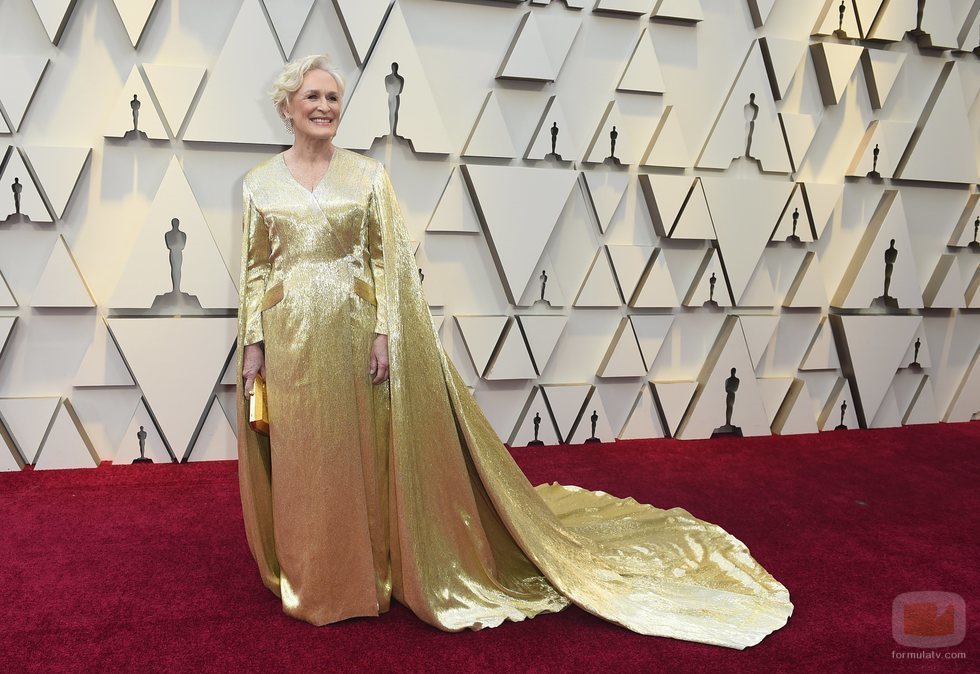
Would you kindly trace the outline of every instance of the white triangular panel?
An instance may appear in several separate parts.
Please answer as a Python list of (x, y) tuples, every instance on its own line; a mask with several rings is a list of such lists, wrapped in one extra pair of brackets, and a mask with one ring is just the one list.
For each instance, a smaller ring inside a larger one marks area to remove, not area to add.
[(661, 0), (654, 12), (654, 17), (663, 19), (692, 22), (699, 22), (703, 20), (704, 16), (700, 0)]
[(14, 447), (8, 444), (3, 434), (0, 432), (0, 473), (18, 471), (22, 470), (20, 454)]
[(595, 212), (600, 230), (604, 233), (608, 227), (614, 215), (622, 201), (629, 183), (630, 177), (628, 173), (617, 171), (600, 171), (587, 171), (583, 173), (590, 200)]
[(650, 150), (647, 156), (643, 159), (642, 164), (646, 166), (680, 168), (687, 168), (691, 163), (691, 153), (683, 133), (678, 114), (674, 114), (675, 107), (671, 106), (666, 106), (652, 140)]
[[(757, 380), (764, 407), (771, 426), (774, 422), (778, 412), (791, 388), (794, 382), (794, 378), (760, 378)], [(807, 404), (809, 407), (809, 400)]]
[(626, 423), (618, 436), (619, 439), (633, 439), (662, 438), (666, 436), (653, 393), (651, 384), (644, 384), (639, 397)]
[(31, 306), (38, 308), (87, 308), (95, 306), (95, 302), (81, 276), (76, 263), (62, 235), (56, 239), (54, 246), (31, 298)]
[(645, 375), (648, 369), (645, 365), (634, 333), (629, 318), (623, 318), (610, 344), (596, 376), (608, 378), (617, 377), (640, 377)]
[(750, 12), (754, 23), (757, 28), (763, 27), (770, 15), (776, 0), (748, 0)]
[(800, 169), (811, 147), (821, 121), (821, 116), (815, 115), (781, 112), (779, 116), (785, 133), (785, 138), (792, 162), (796, 170)]
[[(315, 0), (262, 0), (270, 18), (278, 40), (283, 52), (287, 58), (292, 58), (292, 53), (300, 33), (306, 22)], [(362, 4), (370, 5), (372, 3), (362, 0)]]
[(501, 442), (508, 442), (512, 436), (533, 389), (527, 382), (513, 382), (509, 384), (499, 385), (493, 388), (482, 387), (476, 390), (470, 389), (474, 396), (478, 405), (497, 434)]
[(239, 305), (237, 291), (206, 221), (176, 157), (171, 162), (151, 206), (146, 219), (109, 303), (111, 308), (150, 308), (155, 297), (172, 291), (170, 255), (164, 236), (172, 229), (172, 221), (175, 217), (179, 222), (179, 230), (187, 235), (183, 254), (180, 291), (196, 296), (203, 308), (235, 308)]
[(552, 411), (562, 439), (567, 442), (574, 423), (579, 414), (582, 410), (586, 400), (592, 391), (594, 386), (587, 384), (569, 384), (567, 385), (544, 385), (542, 389)]
[(857, 417), (853, 396), (848, 383), (844, 380), (840, 379), (831, 396), (826, 402), (823, 409), (827, 413), (820, 430), (827, 431), (835, 430), (841, 423), (848, 429), (856, 429), (860, 427)]
[(783, 301), (783, 306), (796, 308), (811, 307), (825, 307), (828, 303), (828, 298), (819, 261), (814, 252), (809, 251), (805, 258)]
[(486, 231), (493, 246), (505, 277), (509, 298), (519, 297), (528, 284), (575, 183), (578, 174), (572, 171), (503, 166), (486, 166), (468, 165), (466, 170), (474, 188), (485, 221)]
[(172, 459), (167, 450), (166, 445), (158, 432), (146, 407), (142, 398), (137, 406), (127, 429), (115, 451), (113, 458), (113, 465), (131, 464), (133, 460), (140, 457), (139, 444), (139, 434), (144, 431), (146, 435), (144, 441), (144, 457), (149, 458), (155, 463), (171, 463)]
[(691, 381), (653, 381), (652, 384), (667, 423), (670, 437), (675, 437), (679, 426), (698, 388), (698, 383)]
[(440, 200), (426, 228), (430, 232), (462, 232), (477, 233), (481, 231), (478, 217), (467, 189), (463, 181), (462, 174), (458, 167), (454, 167)]
[(939, 423), (940, 417), (935, 398), (934, 388), (928, 375), (920, 375), (922, 381), (920, 386), (904, 411), (903, 424), (908, 425), (928, 424)]
[[(915, 123), (911, 122), (887, 120), (876, 120), (871, 122), (863, 138), (847, 171), (848, 176), (864, 177), (874, 169), (883, 177), (889, 178), (894, 175), (904, 151), (915, 130)], [(878, 163), (875, 164), (874, 150), (878, 148)]]
[(1, 360), (14, 325), (18, 321), (18, 316), (0, 316), (0, 358)]
[[(169, 137), (147, 88), (136, 66), (134, 66), (121, 90), (117, 96), (106, 121), (103, 136), (111, 138), (122, 138), (134, 131), (134, 95), (136, 98), (137, 108), (136, 129), (150, 139), (165, 140)], [(227, 108), (224, 108), (223, 122), (228, 128), (235, 125), (228, 123)], [(243, 111), (242, 115), (236, 114), (236, 120), (247, 114)]]
[(844, 14), (839, 13), (840, 2), (828, 0), (824, 4), (824, 9), (811, 34), (815, 36), (826, 36), (833, 35), (836, 31), (842, 30), (846, 36), (834, 36), (842, 39), (856, 39), (860, 38), (859, 22), (852, 2), (844, 2)]
[(177, 65), (153, 64), (144, 64), (143, 69), (150, 86), (154, 93), (174, 138), (179, 134), (194, 97), (198, 90), (206, 71), (205, 67)]
[(776, 241), (784, 241), (794, 233), (793, 228), (794, 218), (796, 221), (796, 236), (803, 242), (809, 242), (813, 240), (808, 213), (802, 189), (797, 185), (777, 225), (771, 240)]
[[(557, 268), (549, 253), (545, 251), (542, 255), (524, 290), (518, 305), (522, 306), (530, 306), (542, 299), (552, 308), (567, 306), (567, 300), (565, 292), (557, 274), (553, 273)], [(542, 298), (542, 276), (543, 272), (548, 274), (544, 288), (544, 297)]]
[(701, 181), (697, 180), (688, 199), (679, 215), (678, 220), (669, 234), (671, 239), (715, 240), (717, 236)]
[[(19, 306), (2, 273), (0, 273), (0, 308), (15, 308)], [(6, 337), (6, 333), (0, 331), (0, 335)], [(4, 344), (4, 339), (0, 339), (0, 345)]]
[[(811, 396), (808, 391), (806, 381), (800, 381), (798, 390), (794, 399), (787, 401), (791, 406), (785, 414), (778, 429), (778, 435), (784, 435), (810, 434), (819, 432)], [(796, 389), (791, 389), (790, 395), (791, 397)]]
[(648, 13), (654, 8), (655, 0), (597, 0), (594, 7), (594, 10), (638, 16)]
[(861, 29), (861, 38), (867, 38), (883, 4), (884, 0), (854, 0), (853, 3), (855, 13), (858, 18), (859, 25)]
[(550, 415), (544, 397), (540, 388), (536, 388), (526, 412), (523, 418), (519, 423), (512, 445), (516, 447), (525, 446), (535, 438), (534, 427), (534, 420), (536, 415), (540, 418), (537, 439), (547, 445), (556, 445), (561, 443), (555, 431), (555, 427)]
[(940, 258), (933, 276), (923, 292), (924, 306), (931, 308), (965, 308), (965, 284), (954, 254), (944, 254)]
[(72, 385), (78, 387), (131, 386), (135, 384), (115, 343), (110, 336), (104, 321), (101, 317), (95, 323), (95, 332), (90, 346), (74, 378)]
[(893, 391), (889, 389), (883, 398), (874, 418), (869, 425), (870, 428), (894, 428), (902, 425), (902, 415), (898, 408)]
[(500, 348), (487, 370), (485, 379), (492, 380), (535, 379), (537, 376), (520, 328), (513, 321), (507, 330)]
[(825, 107), (839, 104), (865, 48), (853, 45), (830, 42), (822, 42), (811, 45), (811, 51)]
[(71, 12), (77, 0), (31, 0), (52, 43), (57, 45), (67, 24)]
[[(726, 275), (714, 248), (705, 251), (705, 258), (703, 266), (695, 276), (685, 296), (683, 304), (687, 306), (699, 307), (709, 300), (713, 300), (719, 307), (729, 307), (733, 305), (726, 281)], [(712, 293), (712, 275), (715, 282)]]
[[(109, 326), (153, 413), (176, 456), (182, 457), (186, 451), (198, 422), (205, 410), (214, 387), (222, 373), (229, 349), (237, 334), (237, 319), (210, 317), (205, 318), (184, 317), (180, 318), (109, 318)], [(176, 368), (169, 359), (160, 357), (160, 344), (166, 344), (172, 353), (181, 353), (182, 365)]]
[(636, 290), (654, 250), (654, 246), (626, 245), (606, 245), (612, 265), (614, 273), (619, 285), (625, 302), (629, 302)]
[(827, 184), (808, 182), (802, 186), (814, 227), (818, 239), (823, 233), (834, 211), (841, 200), (844, 188), (843, 184)]
[(917, 316), (839, 316), (847, 341), (847, 345), (858, 391), (864, 411), (865, 419), (869, 421), (874, 419), (898, 369), (905, 365), (902, 360), (909, 342), (920, 328), (921, 318)]
[(491, 90), (488, 94), (483, 106), (462, 154), (464, 156), (507, 158), (515, 158), (520, 154), (514, 143), (495, 92)]
[(575, 307), (613, 307), (621, 305), (621, 301), (612, 270), (604, 250), (600, 248), (597, 252), (586, 278), (574, 302)]
[(65, 401), (59, 407), (52, 425), (40, 449), (34, 466), (36, 470), (55, 469), (89, 468), (96, 467), (98, 463), (90, 450), (91, 444), (76, 417), (70, 411)]
[(455, 319), (462, 335), (475, 369), (481, 377), (486, 370), (502, 332), (508, 320), (508, 316), (464, 316), (456, 315)]
[(645, 365), (647, 369), (651, 368), (658, 355), (673, 322), (674, 317), (670, 315), (634, 315), (630, 317)]
[[(269, 100), (268, 94), (282, 67), (282, 56), (258, 0), (245, 0), (217, 59), (184, 135), (185, 140), (214, 142), (289, 145), (292, 139)], [(228, 101), (236, 101), (234, 114), (229, 116)], [(382, 112), (387, 117), (387, 105)]]
[(757, 315), (743, 315), (740, 319), (753, 365), (757, 369), (771, 341), (779, 323), (779, 316)]
[(551, 357), (568, 320), (566, 316), (537, 316), (528, 315), (517, 317), (527, 341), (539, 374), (543, 373)]
[[(614, 100), (609, 103), (600, 123), (593, 136), (584, 161), (591, 163), (600, 163), (606, 161), (612, 161), (611, 156), (622, 165), (631, 165), (639, 163), (645, 148), (643, 144), (635, 142), (638, 127), (623, 116), (622, 112), (617, 102)], [(612, 144), (613, 134), (618, 139), (614, 150)]]
[(959, 386), (947, 413), (942, 421), (953, 423), (971, 421), (980, 413), (980, 350), (974, 357)]
[(774, 270), (770, 261), (772, 248), (768, 248), (764, 253), (751, 278), (741, 299), (740, 305), (746, 307), (754, 307), (767, 308), (777, 306), (778, 300), (774, 277), (779, 273), (778, 269)]
[(610, 442), (615, 439), (616, 433), (610, 425), (609, 416), (597, 391), (594, 391), (583, 411), (582, 415), (572, 435), (569, 439), (569, 444), (580, 444), (593, 437), (591, 417), (596, 414), (596, 427), (594, 436), (603, 442)]
[(0, 71), (3, 75), (0, 79), (0, 104), (10, 120), (14, 130), (19, 129), (26, 111), (34, 95), (49, 60), (45, 57), (2, 55), (0, 59)]
[[(917, 362), (920, 367), (928, 369), (932, 367), (931, 353), (926, 340), (926, 335), (924, 330), (920, 329), (913, 337), (910, 341), (904, 357), (902, 359), (903, 367), (909, 367), (913, 362)], [(918, 354), (916, 357), (916, 340), (919, 344)]]
[(677, 306), (680, 302), (674, 281), (669, 270), (663, 250), (659, 250), (639, 291), (636, 300), (631, 306), (638, 308), (671, 308)]
[(961, 216), (954, 229), (946, 245), (954, 247), (967, 247), (975, 240), (980, 241), (980, 193), (975, 193), (968, 196)]
[(209, 412), (201, 431), (188, 458), (192, 462), (233, 460), (237, 459), (237, 444), (236, 435), (215, 396), (211, 403)]
[(363, 65), (385, 18), (392, 0), (335, 0), (335, 5), (338, 11), (339, 16), (343, 22), (356, 59), (359, 65)]
[(766, 60), (766, 65), (775, 88), (774, 94), (778, 100), (785, 97), (790, 85), (806, 55), (808, 43), (802, 40), (794, 40), (772, 37), (763, 38), (765, 52), (770, 56)]
[(23, 148), (28, 160), (48, 201), (53, 209), (56, 217), (63, 217), (69, 200), (77, 184), (87, 160), (91, 152), (91, 148), (83, 147), (52, 147), (31, 145)]
[(800, 365), (800, 370), (836, 370), (840, 368), (840, 363), (835, 341), (829, 322), (824, 318), (809, 348)]
[[(549, 101), (542, 115), (538, 132), (525, 157), (529, 159), (543, 159), (552, 152), (552, 140), (555, 139), (555, 153), (565, 160), (570, 160), (578, 157), (579, 143), (572, 133), (565, 113), (557, 96), (553, 96)], [(557, 126), (557, 136), (552, 135)]]
[(73, 388), (71, 398), (71, 405), (94, 449), (99, 461), (112, 461), (118, 446), (140, 400), (140, 391), (134, 386), (122, 386), (103, 388)]
[(869, 48), (865, 50), (862, 59), (866, 82), (872, 106), (879, 109), (884, 107), (906, 60), (906, 54), (902, 52)]
[(3, 116), (0, 114), (0, 134), (8, 134), (12, 133)]
[(616, 90), (640, 93), (662, 93), (667, 89), (665, 84), (653, 41), (653, 36), (649, 30), (644, 30), (622, 75)]
[[(0, 194), (0, 222), (12, 215), (15, 219), (16, 202), (11, 187), (16, 179), (22, 187), (20, 198), (20, 214), (33, 222), (50, 223), (52, 219), (42, 199), (39, 191), (32, 177), (28, 171), (19, 152), (16, 148), (11, 148), (6, 165), (0, 177), (0, 184), (3, 190)], [(2, 161), (2, 151), (0, 151), (0, 161)]]
[(501, 66), (497, 76), (501, 78), (507, 78), (546, 81), (553, 81), (557, 79), (557, 71), (550, 59), (535, 14), (529, 11), (525, 15), (504, 61)]
[(145, 28), (148, 19), (158, 0), (113, 0), (113, 1), (126, 29), (133, 47), (137, 46)]
[(233, 429), (237, 429), (238, 425), (237, 420), (238, 409), (237, 408), (237, 391), (233, 388), (227, 387), (223, 387), (216, 392), (216, 397), (223, 411), (228, 422)]
[(42, 441), (62, 400), (57, 397), (36, 397), (34, 398), (0, 398), (0, 421), (9, 432), (24, 462), (28, 464), (32, 463), (36, 457)]
[(640, 184), (647, 199), (655, 229), (658, 236), (665, 237), (672, 231), (680, 215), (681, 210), (688, 198), (695, 184), (694, 180), (688, 176), (650, 175), (640, 174)]

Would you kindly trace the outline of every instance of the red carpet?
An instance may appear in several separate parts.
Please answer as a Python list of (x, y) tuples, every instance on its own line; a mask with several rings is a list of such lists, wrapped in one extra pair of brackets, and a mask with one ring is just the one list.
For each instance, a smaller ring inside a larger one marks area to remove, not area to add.
[[(30, 671), (506, 671), (979, 671), (980, 505), (980, 422), (792, 437), (695, 442), (633, 441), (597, 446), (513, 450), (532, 482), (555, 481), (626, 495), (661, 507), (680, 506), (735, 533), (788, 589), (797, 608), (787, 627), (745, 652), (636, 635), (575, 609), (481, 632), (446, 634), (423, 624), (400, 605), (384, 616), (318, 628), (284, 617), (277, 601), (261, 584), (245, 544), (234, 463), (105, 467), (95, 470), (0, 474), (0, 669), (5, 672)], [(892, 638), (892, 601), (900, 592), (942, 590), (961, 594), (967, 606), (967, 639), (957, 646), (934, 651), (938, 659), (897, 660), (892, 653), (932, 653), (898, 645)], [(946, 653), (965, 653), (965, 659), (942, 659)]]

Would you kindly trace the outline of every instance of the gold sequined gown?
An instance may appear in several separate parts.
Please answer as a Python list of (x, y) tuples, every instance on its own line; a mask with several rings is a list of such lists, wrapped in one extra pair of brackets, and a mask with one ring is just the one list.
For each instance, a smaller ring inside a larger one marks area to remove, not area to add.
[[(250, 171), (244, 182), (244, 224), (239, 345), (264, 342), (271, 430), (269, 439), (250, 431), (241, 394), (238, 428), (240, 485), (247, 539), (265, 585), (280, 598), (287, 614), (318, 625), (387, 611), (392, 595), (428, 623), (445, 630), (486, 627), (562, 609), (570, 603), (637, 632), (739, 648), (750, 646), (785, 624), (793, 608), (786, 589), (762, 568), (738, 539), (678, 508), (663, 510), (599, 492), (553, 484), (532, 487), (501, 442), (442, 349), (434, 331), (400, 212), (385, 170), (373, 160), (338, 148), (326, 174), (312, 193), (296, 182), (279, 154)], [(375, 332), (389, 334), (390, 382), (373, 386), (368, 361)]]

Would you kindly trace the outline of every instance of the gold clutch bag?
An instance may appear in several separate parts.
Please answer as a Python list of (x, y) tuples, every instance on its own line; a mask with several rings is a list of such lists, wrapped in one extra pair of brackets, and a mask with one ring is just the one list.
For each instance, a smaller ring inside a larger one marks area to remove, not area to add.
[(252, 392), (249, 399), (249, 424), (253, 430), (260, 434), (269, 435), (269, 425), (268, 404), (266, 382), (260, 375), (256, 375), (253, 386)]

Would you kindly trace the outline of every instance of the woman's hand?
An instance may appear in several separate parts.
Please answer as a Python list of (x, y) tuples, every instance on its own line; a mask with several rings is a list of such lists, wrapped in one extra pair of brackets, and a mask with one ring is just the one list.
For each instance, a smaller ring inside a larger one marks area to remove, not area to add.
[(243, 357), (243, 386), (244, 394), (246, 398), (251, 394), (253, 388), (256, 375), (260, 374), (265, 378), (265, 371), (264, 352), (260, 344), (250, 344), (245, 347)]
[(375, 338), (371, 351), (370, 362), (370, 373), (373, 377), (372, 384), (379, 384), (387, 380), (389, 376), (388, 339), (387, 335), (379, 334)]

